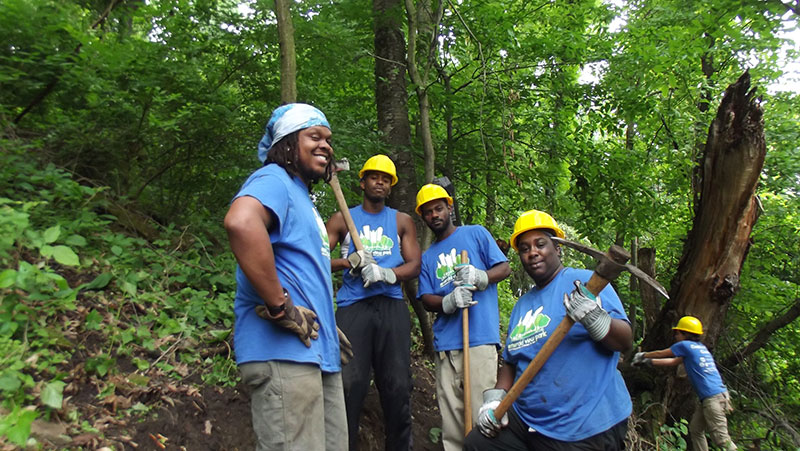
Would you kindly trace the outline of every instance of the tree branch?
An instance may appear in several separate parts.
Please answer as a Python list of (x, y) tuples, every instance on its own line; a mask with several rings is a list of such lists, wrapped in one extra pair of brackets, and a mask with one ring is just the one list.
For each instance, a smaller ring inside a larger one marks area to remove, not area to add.
[(793, 301), (794, 302), (783, 314), (769, 322), (760, 329), (753, 339), (744, 349), (729, 356), (721, 363), (725, 368), (731, 369), (748, 357), (766, 345), (773, 334), (778, 330), (788, 325), (800, 316), (800, 298)]
[[(60, 79), (63, 72), (49, 82), (29, 103), (22, 112), (17, 115), (13, 121), (14, 124), (18, 124), (28, 113), (45, 99), (55, 88)], [(91, 26), (91, 29), (94, 29), (105, 21), (111, 12), (122, 0), (111, 0), (105, 10)], [(75, 58), (80, 52), (82, 47), (82, 42), (75, 47), (72, 53), (70, 62), (74, 62)]]

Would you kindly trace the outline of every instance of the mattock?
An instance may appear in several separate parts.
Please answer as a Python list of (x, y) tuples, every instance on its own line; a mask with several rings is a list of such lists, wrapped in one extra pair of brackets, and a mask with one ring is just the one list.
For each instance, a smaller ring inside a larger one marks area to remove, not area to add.
[(347, 228), (356, 251), (360, 251), (364, 249), (362, 242), (351, 215), (342, 191), (338, 178), (337, 173), (341, 171), (350, 170), (348, 159), (342, 159), (335, 162), (329, 183), (333, 191), (339, 208), (343, 216)]
[[(631, 256), (625, 249), (617, 245), (612, 245), (606, 254), (598, 250), (579, 243), (555, 237), (550, 237), (554, 242), (573, 248), (594, 257), (598, 263), (585, 287), (596, 297), (608, 284), (619, 276), (622, 271), (626, 270), (654, 288), (661, 295), (669, 299), (667, 292), (657, 281), (638, 268), (627, 263)], [(519, 378), (513, 385), (494, 411), (495, 419), (501, 419), (548, 359), (572, 327), (575, 322), (566, 314), (563, 319)]]

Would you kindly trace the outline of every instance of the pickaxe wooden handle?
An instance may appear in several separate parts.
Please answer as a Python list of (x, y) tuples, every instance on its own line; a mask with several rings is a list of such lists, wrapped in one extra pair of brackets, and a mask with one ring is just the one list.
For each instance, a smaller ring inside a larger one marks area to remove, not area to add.
[(343, 217), (352, 241), (357, 251), (363, 250), (364, 248), (346, 202), (336, 173), (336, 169), (334, 167), (329, 183), (334, 193), (338, 205)]
[[(598, 265), (585, 286), (590, 292), (596, 296), (613, 280), (617, 278), (623, 270), (632, 270), (626, 263), (630, 258), (630, 254), (624, 249), (616, 245), (611, 246), (607, 254), (573, 242), (553, 237), (553, 241), (586, 252), (598, 259)], [(498, 420), (503, 417), (516, 399), (520, 396), (523, 390), (539, 371), (572, 327), (575, 322), (566, 314), (561, 322), (549, 337), (537, 354), (494, 411), (494, 415)], [(656, 288), (662, 295), (667, 296), (665, 290), (654, 280), (648, 276), (646, 282), (652, 285), (655, 284)], [(635, 275), (640, 276), (635, 271)]]
[[(463, 363), (464, 405), (465, 437), (472, 430), (471, 404), (471, 390), (470, 367), (469, 325), (469, 317), (468, 308), (462, 308), (462, 315)], [(461, 264), (467, 264), (469, 261), (467, 250), (462, 250), (461, 255)]]

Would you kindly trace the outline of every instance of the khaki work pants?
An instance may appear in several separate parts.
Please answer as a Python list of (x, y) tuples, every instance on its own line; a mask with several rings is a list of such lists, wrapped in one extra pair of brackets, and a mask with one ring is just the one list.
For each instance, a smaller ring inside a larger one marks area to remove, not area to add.
[[(464, 419), (463, 360), (463, 351), (458, 350), (436, 353), (436, 373), (437, 395), (442, 421), (442, 439), (445, 451), (462, 451), (465, 433)], [(483, 402), (483, 391), (494, 387), (496, 383), (497, 369), (497, 348), (493, 345), (483, 345), (470, 348), (470, 377), (472, 421), (474, 425), (477, 420), (480, 408)]]
[(708, 431), (716, 445), (727, 451), (733, 451), (738, 449), (731, 439), (728, 432), (726, 413), (734, 411), (730, 400), (729, 393), (726, 391), (705, 399), (696, 408), (689, 425), (690, 435), (693, 448), (694, 451), (708, 451), (708, 447), (705, 432)]
[(243, 381), (250, 389), (252, 421), (257, 441), (257, 451), (346, 451), (348, 447), (347, 425), (341, 373), (322, 373), (317, 365), (274, 361), (245, 363), (239, 366)]

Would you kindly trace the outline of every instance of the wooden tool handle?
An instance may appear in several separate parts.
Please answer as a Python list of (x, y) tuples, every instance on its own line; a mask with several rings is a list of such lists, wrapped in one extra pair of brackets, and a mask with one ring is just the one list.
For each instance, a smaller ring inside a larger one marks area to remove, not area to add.
[(335, 172), (333, 172), (329, 183), (333, 191), (339, 208), (343, 216), (352, 241), (357, 251), (362, 251), (364, 247), (357, 230), (344, 197), (338, 178)]
[(505, 414), (514, 402), (521, 394), (524, 389), (538, 372), (569, 331), (574, 322), (569, 316), (565, 316), (561, 322), (550, 336), (518, 380), (513, 385), (494, 411), (495, 418), (499, 421)]
[[(468, 308), (462, 308), (462, 327), (463, 349), (463, 363), (464, 403), (465, 436), (471, 431), (472, 427), (471, 404), (471, 389), (470, 366), (469, 337), (469, 313)], [(468, 253), (465, 249), (461, 251), (461, 264), (466, 264), (469, 262)]]
[[(524, 389), (531, 381), (564, 338), (575, 322), (566, 314), (561, 322), (552, 333), (534, 358), (510, 389), (507, 394), (501, 401), (497, 408), (494, 409), (494, 416), (499, 422), (506, 413), (513, 403), (521, 394)], [(590, 292), (596, 296), (608, 285), (610, 281), (599, 275), (595, 269), (585, 286)], [(628, 260), (618, 261), (625, 257), (612, 254), (612, 258), (620, 264), (623, 264)]]

